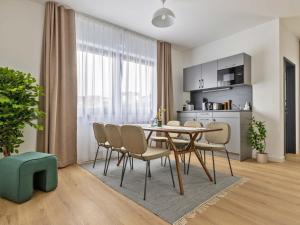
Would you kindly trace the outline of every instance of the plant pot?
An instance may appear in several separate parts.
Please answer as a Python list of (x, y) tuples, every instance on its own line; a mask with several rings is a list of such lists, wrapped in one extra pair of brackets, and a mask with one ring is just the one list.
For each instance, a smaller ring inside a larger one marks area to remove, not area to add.
[(268, 154), (266, 153), (257, 153), (257, 162), (260, 163), (267, 163), (268, 161)]
[(10, 156), (10, 151), (5, 148), (4, 147), (3, 154), (4, 157)]

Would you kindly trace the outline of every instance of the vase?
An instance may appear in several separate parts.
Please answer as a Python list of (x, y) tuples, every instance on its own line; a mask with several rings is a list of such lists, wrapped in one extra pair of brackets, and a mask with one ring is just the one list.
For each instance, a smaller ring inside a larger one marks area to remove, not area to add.
[(162, 127), (162, 121), (158, 120), (157, 122), (157, 126), (160, 127)]
[(266, 153), (257, 153), (257, 161), (258, 163), (262, 163), (263, 164), (268, 162), (268, 154)]

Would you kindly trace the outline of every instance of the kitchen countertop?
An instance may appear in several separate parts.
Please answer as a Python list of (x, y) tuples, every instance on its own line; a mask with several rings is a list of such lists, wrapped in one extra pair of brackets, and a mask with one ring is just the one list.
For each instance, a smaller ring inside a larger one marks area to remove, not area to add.
[(184, 111), (176, 111), (179, 113), (190, 113), (205, 112), (252, 112), (252, 110), (241, 110), (235, 109), (237, 110), (200, 110)]

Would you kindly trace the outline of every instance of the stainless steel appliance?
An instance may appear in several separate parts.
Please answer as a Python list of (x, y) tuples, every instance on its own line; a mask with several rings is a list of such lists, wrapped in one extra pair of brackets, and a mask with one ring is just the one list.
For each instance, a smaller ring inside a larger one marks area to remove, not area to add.
[(213, 110), (222, 110), (223, 108), (223, 104), (221, 103), (213, 103)]
[(186, 111), (190, 111), (194, 110), (194, 105), (192, 104), (187, 104), (185, 108)]
[(242, 84), (244, 83), (244, 66), (242, 65), (240, 66), (239, 66), (218, 70), (217, 81), (217, 83), (218, 87), (229, 86), (231, 85)]

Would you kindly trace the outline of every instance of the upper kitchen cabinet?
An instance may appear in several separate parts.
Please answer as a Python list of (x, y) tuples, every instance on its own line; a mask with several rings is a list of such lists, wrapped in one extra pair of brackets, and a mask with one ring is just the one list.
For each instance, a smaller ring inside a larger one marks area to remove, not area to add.
[(226, 86), (238, 84), (244, 84), (251, 85), (251, 56), (248, 55), (244, 53), (240, 53), (242, 54), (239, 54), (224, 58), (218, 60), (218, 87), (222, 86)]
[(236, 55), (205, 63), (183, 69), (183, 87), (184, 91), (193, 91), (207, 89), (225, 87), (237, 85), (251, 85), (251, 56), (244, 53)]
[(202, 64), (202, 84), (201, 88), (203, 88), (204, 89), (217, 87), (217, 70), (218, 64), (217, 60), (214, 61)]
[(201, 65), (197, 65), (195, 66), (189, 67), (184, 69), (183, 72), (183, 90), (186, 91), (191, 91), (198, 90), (201, 88), (202, 84)]

